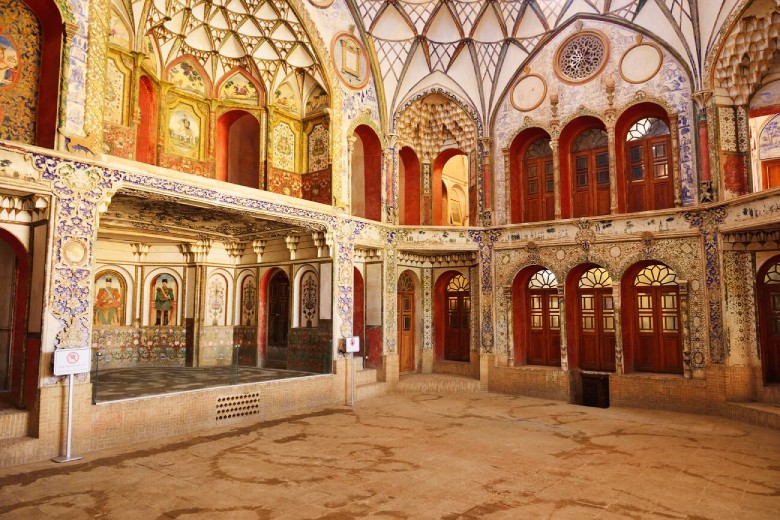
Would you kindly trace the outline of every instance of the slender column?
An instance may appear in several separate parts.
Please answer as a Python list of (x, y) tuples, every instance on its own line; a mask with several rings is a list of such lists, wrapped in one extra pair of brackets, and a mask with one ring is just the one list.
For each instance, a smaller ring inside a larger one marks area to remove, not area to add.
[(433, 269), (429, 267), (422, 268), (422, 279), (423, 301), (422, 309), (423, 317), (423, 335), (422, 358), (422, 373), (432, 373), (433, 368), (434, 354), (433, 321)]
[(690, 342), (690, 321), (689, 303), (688, 282), (683, 280), (678, 280), (680, 303), (680, 324), (682, 340), (683, 364), (684, 378), (692, 378)]
[(561, 164), (559, 150), (559, 133), (556, 127), (554, 132), (551, 135), (550, 145), (552, 150), (554, 183), (555, 187), (554, 202), (555, 219), (562, 219), (562, 207), (561, 194), (562, 190), (561, 183)]
[(559, 283), (557, 290), (559, 298), (559, 314), (560, 334), (561, 356), (561, 370), (568, 373), (569, 367), (567, 337), (566, 317), (565, 310), (566, 308), (564, 284)]
[(678, 113), (670, 113), (669, 116), (670, 124), (671, 152), (670, 154), (672, 166), (672, 178), (674, 193), (674, 203), (675, 207), (681, 206), (681, 182), (680, 171), (679, 138), (678, 117)]
[(607, 110), (606, 126), (608, 141), (609, 165), (610, 195), (610, 214), (614, 214), (618, 213), (618, 202), (617, 189), (618, 183), (617, 176), (616, 153), (615, 154), (616, 138), (615, 131), (616, 115), (614, 110)]
[(512, 193), (510, 161), (511, 161), (510, 154), (510, 148), (505, 146), (502, 150), (504, 165), (504, 197), (505, 217), (503, 223), (507, 224), (513, 222), (512, 209), (512, 204), (513, 196), (519, 196)]
[(477, 200), (481, 203), (478, 206), (478, 218), (474, 218), (470, 220), (478, 225), (489, 226), (493, 225), (492, 218), (493, 201), (492, 174), (492, 139), (485, 137), (480, 139), (478, 151), (478, 166), (480, 169), (480, 176), (477, 181), (480, 185), (481, 198)]
[(432, 165), (429, 158), (426, 157), (421, 165), (421, 181), (422, 185), (421, 194), (421, 225), (433, 225), (433, 208), (432, 185)]
[(615, 356), (616, 374), (621, 375), (625, 372), (624, 367), (623, 336), (622, 338), (621, 307), (621, 299), (620, 284), (618, 281), (614, 281), (612, 285), (613, 307), (613, 313), (615, 341)]
[(399, 192), (398, 163), (399, 159), (398, 138), (397, 134), (386, 134), (386, 141), (387, 145), (383, 150), (383, 184), (386, 188), (382, 194), (383, 221), (392, 224), (398, 224), (399, 217), (398, 212), (399, 202), (398, 204)]

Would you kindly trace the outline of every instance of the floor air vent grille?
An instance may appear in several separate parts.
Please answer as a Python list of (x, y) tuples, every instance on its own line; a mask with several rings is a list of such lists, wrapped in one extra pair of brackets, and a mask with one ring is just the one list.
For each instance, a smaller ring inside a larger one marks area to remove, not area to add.
[(261, 404), (260, 393), (242, 395), (218, 398), (216, 405), (216, 420), (218, 421), (259, 414), (261, 410)]

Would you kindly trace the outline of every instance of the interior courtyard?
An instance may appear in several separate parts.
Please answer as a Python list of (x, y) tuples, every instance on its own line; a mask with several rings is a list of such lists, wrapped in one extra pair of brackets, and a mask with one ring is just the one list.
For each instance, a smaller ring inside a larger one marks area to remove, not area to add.
[[(241, 452), (240, 444), (279, 430), (284, 447), (312, 449), (255, 468), (259, 472), (338, 462), (345, 479), (363, 475), (353, 498), (365, 505), (328, 507), (330, 489), (300, 475), (279, 485), (277, 503), (303, 485), (313, 512), (298, 517), (352, 517), (385, 510), (390, 518), (427, 516), (407, 503), (415, 482), (426, 481), (425, 459), (445, 473), (481, 471), (479, 490), (442, 477), (430, 488), (433, 516), (515, 518), (524, 506), (514, 492), (540, 497), (529, 517), (762, 517), (777, 504), (780, 430), (780, 0), (0, 0), (0, 469), (0, 490), (24, 480), (53, 482), (69, 471), (48, 461), (68, 451), (67, 417), (72, 419), (72, 450), (93, 460), (71, 466), (85, 479), (146, 478), (126, 468), (154, 456), (153, 480), (164, 479), (166, 461), (179, 455), (212, 468), (201, 475), (217, 479), (216, 452), (237, 450), (238, 458), (271, 451), (270, 443)], [(0, 516), (118, 515), (130, 497), (88, 492), (73, 511), (29, 485), (27, 493), (0, 491)], [(403, 451), (416, 427), (434, 445), (450, 427), (470, 453), (460, 460), (441, 445), (432, 453)], [(693, 486), (696, 501), (683, 506), (661, 497), (668, 477)], [(655, 479), (636, 511), (629, 510), (631, 491), (619, 480)], [(180, 501), (160, 501), (158, 515), (218, 514), (218, 506), (189, 511)], [(331, 420), (356, 446), (321, 444)], [(534, 484), (510, 476), (512, 464), (536, 464)], [(605, 464), (609, 472), (592, 481), (570, 458), (581, 456), (583, 466)], [(62, 375), (60, 362), (87, 356), (87, 367), (72, 376)], [(226, 514), (263, 516), (224, 497)], [(279, 506), (261, 514), (296, 518), (296, 509)], [(199, 484), (198, 478), (177, 467), (176, 481)], [(744, 455), (756, 475), (751, 478), (734, 462)], [(699, 471), (685, 449), (707, 454)], [(459, 504), (446, 502), (446, 489), (461, 489)], [(349, 338), (358, 338), (358, 352), (345, 353)], [(539, 460), (524, 458), (538, 441)], [(574, 490), (588, 480), (590, 493)]]

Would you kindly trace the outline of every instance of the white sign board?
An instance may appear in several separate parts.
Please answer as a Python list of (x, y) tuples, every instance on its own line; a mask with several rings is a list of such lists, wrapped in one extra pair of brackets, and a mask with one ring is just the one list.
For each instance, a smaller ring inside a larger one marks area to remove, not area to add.
[(360, 348), (360, 338), (356, 336), (351, 337), (346, 337), (346, 353), (355, 353), (359, 352)]
[(54, 376), (60, 376), (74, 374), (88, 373), (91, 369), (91, 347), (72, 349), (63, 349), (55, 350), (54, 355)]

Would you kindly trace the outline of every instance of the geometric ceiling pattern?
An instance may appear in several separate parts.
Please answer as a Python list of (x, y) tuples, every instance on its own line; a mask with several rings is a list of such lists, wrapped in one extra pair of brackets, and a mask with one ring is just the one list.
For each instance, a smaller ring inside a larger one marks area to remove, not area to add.
[(694, 30), (696, 14), (693, 0), (368, 0), (349, 0), (350, 6), (368, 35), (377, 59), (388, 110), (391, 114), (409, 95), (422, 87), (436, 83), (467, 96), (483, 117), (490, 114), (503, 92), (527, 59), (558, 29), (578, 16), (617, 20), (627, 24), (640, 26), (660, 35), (693, 65), (692, 70), (696, 70), (698, 42)]
[(131, 0), (130, 21), (138, 35), (150, 33), (159, 50), (164, 65), (170, 63), (178, 57), (189, 54), (195, 56), (215, 82), (234, 67), (243, 67), (264, 84), (266, 91), (270, 92), (294, 72), (302, 71), (324, 86), (321, 66), (303, 26), (295, 12), (285, 0)]

